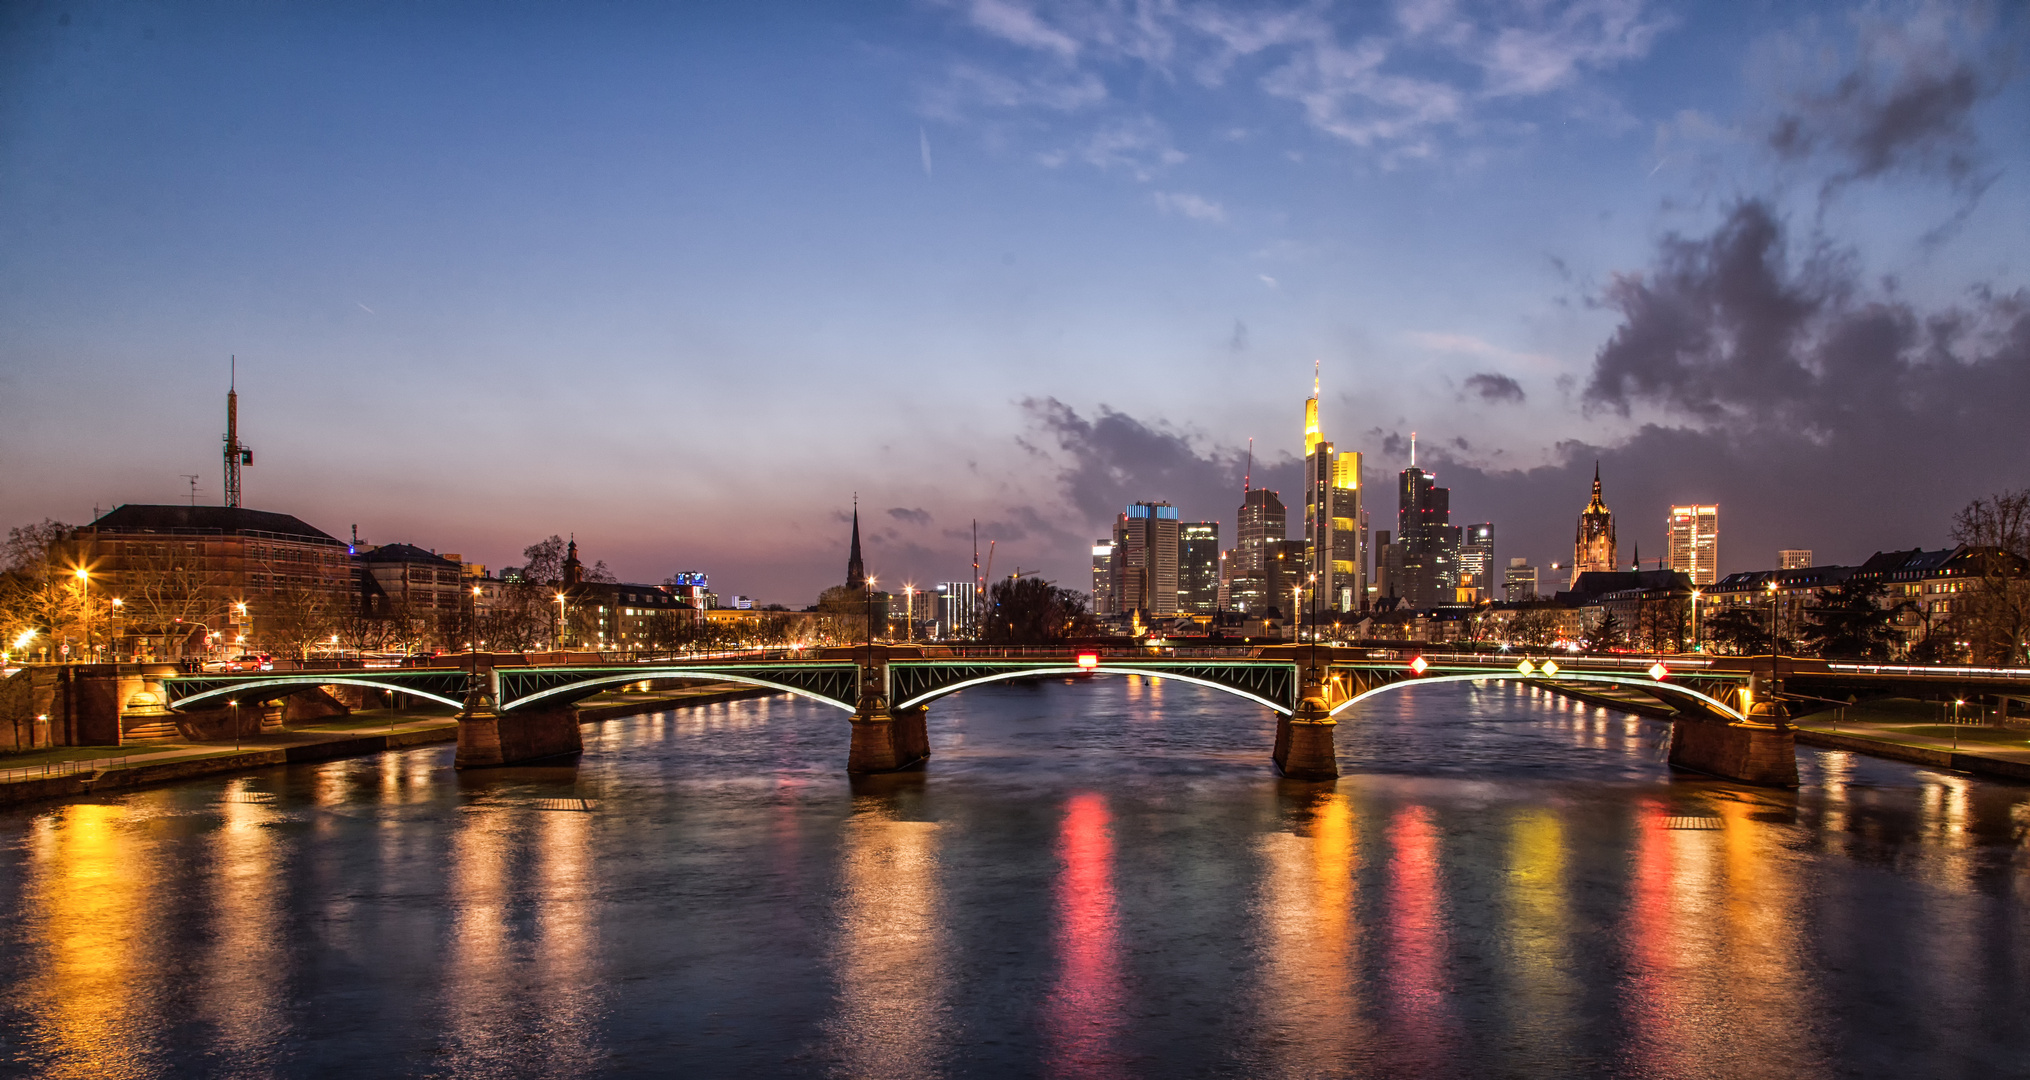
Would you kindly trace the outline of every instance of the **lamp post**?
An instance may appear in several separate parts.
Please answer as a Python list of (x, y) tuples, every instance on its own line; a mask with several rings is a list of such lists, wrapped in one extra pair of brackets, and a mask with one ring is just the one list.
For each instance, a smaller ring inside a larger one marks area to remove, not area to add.
[(914, 609), (913, 602), (914, 588), (912, 583), (905, 583), (906, 629), (906, 643), (913, 643)]
[(560, 635), (563, 629), (567, 627), (568, 621), (565, 616), (566, 594), (561, 591), (554, 595), (558, 605), (558, 612), (552, 617), (552, 624), (551, 645), (553, 650), (561, 650), (561, 645)]
[(864, 583), (865, 592), (866, 626), (866, 642), (868, 649), (869, 662), (872, 663), (872, 645), (874, 641), (872, 608), (876, 577), (868, 576)]
[(80, 608), (85, 636), (85, 653), (88, 658), (93, 656), (91, 617), (89, 605), (89, 573), (86, 567), (80, 566), (73, 571), (80, 584)]
[(1316, 585), (1317, 576), (1315, 572), (1308, 576), (1311, 595), (1311, 620), (1312, 666), (1316, 668), (1317, 660), (1318, 616), (1317, 612), (1318, 592)]
[(1780, 695), (1781, 690), (1779, 650), (1779, 603), (1780, 595), (1776, 581), (1772, 580), (1766, 585), (1771, 611), (1770, 628), (1770, 651), (1771, 667), (1769, 697), (1772, 718), (1780, 727), (1783, 719)]
[(1701, 645), (1698, 628), (1698, 604), (1703, 592), (1695, 589), (1691, 594), (1691, 623), (1692, 653), (1699, 653), (1703, 651)]

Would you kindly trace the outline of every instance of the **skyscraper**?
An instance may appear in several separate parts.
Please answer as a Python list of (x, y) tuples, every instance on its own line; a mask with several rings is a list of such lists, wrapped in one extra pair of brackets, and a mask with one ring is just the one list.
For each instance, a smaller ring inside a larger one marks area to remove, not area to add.
[(1335, 454), (1333, 444), (1323, 438), (1319, 417), (1319, 381), (1314, 372), (1314, 390), (1305, 407), (1306, 490), (1305, 501), (1306, 588), (1317, 588), (1319, 610), (1356, 610), (1365, 593), (1365, 561), (1359, 524), (1361, 516), (1360, 453)]
[(1465, 527), (1459, 559), (1459, 602), (1474, 603), (1493, 599), (1494, 541), (1494, 526), (1490, 523), (1479, 523)]
[(1813, 567), (1814, 553), (1812, 549), (1780, 549), (1779, 554), (1780, 569), (1801, 569)]
[(1184, 612), (1210, 614), (1217, 610), (1220, 568), (1219, 531), (1217, 522), (1195, 522), (1181, 525), (1178, 530), (1178, 590), (1177, 609)]
[(1435, 486), (1435, 477), (1414, 465), (1414, 433), (1411, 465), (1400, 474), (1398, 530), (1389, 570), (1391, 587), (1405, 605), (1416, 610), (1456, 601), (1459, 582), (1460, 529), (1449, 524), (1449, 489)]
[(1159, 616), (1174, 615), (1178, 609), (1178, 510), (1166, 502), (1137, 502), (1127, 507), (1117, 518), (1113, 542), (1114, 596), (1115, 614), (1141, 613)]
[(1717, 505), (1685, 505), (1670, 507), (1667, 568), (1686, 574), (1694, 586), (1711, 585), (1717, 581)]
[(1092, 571), (1093, 577), (1092, 610), (1095, 615), (1106, 616), (1116, 614), (1114, 593), (1113, 568), (1114, 545), (1112, 539), (1102, 538), (1095, 541), (1092, 551)]
[(1503, 599), (1510, 603), (1520, 603), (1538, 599), (1538, 569), (1521, 557), (1512, 557), (1504, 573), (1503, 584)]
[(1589, 503), (1579, 516), (1570, 584), (1575, 584), (1580, 574), (1588, 572), (1613, 572), (1619, 570), (1617, 547), (1612, 513), (1604, 504), (1598, 462)]

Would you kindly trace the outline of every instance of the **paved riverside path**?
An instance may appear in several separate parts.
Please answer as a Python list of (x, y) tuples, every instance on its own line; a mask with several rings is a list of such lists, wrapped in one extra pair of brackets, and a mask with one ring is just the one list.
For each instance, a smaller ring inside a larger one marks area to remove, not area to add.
[(2030, 781), (2030, 730), (2021, 727), (1963, 724), (1912, 723), (1909, 716), (1887, 717), (1868, 709), (1850, 709), (1845, 720), (1836, 709), (1794, 718), (1798, 743), (1865, 753), (2007, 779)]
[[(142, 786), (203, 775), (365, 754), (457, 739), (457, 721), (452, 715), (411, 711), (377, 711), (295, 725), (278, 732), (251, 734), (239, 740), (186, 741), (181, 739), (132, 743), (121, 746), (58, 747), (0, 758), (0, 804)], [(656, 692), (612, 692), (579, 702), (581, 723), (763, 693), (750, 688), (716, 684)]]

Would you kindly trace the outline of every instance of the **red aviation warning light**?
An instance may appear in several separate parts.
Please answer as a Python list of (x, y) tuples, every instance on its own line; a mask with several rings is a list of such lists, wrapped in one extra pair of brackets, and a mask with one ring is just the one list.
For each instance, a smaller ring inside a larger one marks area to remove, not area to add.
[(1408, 666), (1414, 675), (1421, 676), (1430, 666), (1426, 660), (1420, 655), (1412, 660)]
[(1080, 653), (1077, 657), (1077, 666), (1084, 671), (1091, 671), (1097, 668), (1100, 659), (1096, 653)]

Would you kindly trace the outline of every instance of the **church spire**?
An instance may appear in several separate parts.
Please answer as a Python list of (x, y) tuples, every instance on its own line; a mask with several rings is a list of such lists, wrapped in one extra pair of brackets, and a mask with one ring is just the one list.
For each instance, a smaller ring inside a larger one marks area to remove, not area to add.
[(866, 582), (857, 513), (857, 492), (854, 497), (851, 539), (846, 584), (848, 588), (859, 589), (865, 587)]

